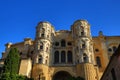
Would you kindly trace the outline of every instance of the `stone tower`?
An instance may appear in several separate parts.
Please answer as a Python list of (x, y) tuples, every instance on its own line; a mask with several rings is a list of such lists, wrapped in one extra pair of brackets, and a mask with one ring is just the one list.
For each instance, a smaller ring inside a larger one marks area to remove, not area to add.
[(50, 58), (50, 54), (52, 50), (52, 44), (54, 32), (54, 28), (52, 26), (49, 22), (42, 22), (38, 23), (38, 24), (36, 28), (36, 32), (35, 45), (35, 52), (34, 63), (36, 63), (50, 65), (50, 60), (51, 62)]
[[(86, 80), (96, 80), (95, 77), (96, 74), (95, 74), (94, 63), (95, 65), (94, 58), (93, 46), (92, 39), (90, 30), (90, 26), (89, 23), (85, 20), (77, 20), (77, 22), (76, 20), (72, 26), (72, 35), (74, 43), (74, 52), (76, 56), (76, 63), (78, 67), (78, 71), (79, 70), (81, 66), (82, 68), (84, 73), (82, 75), (80, 72), (79, 76), (83, 76), (85, 79)], [(92, 74), (93, 72), (94, 74)]]
[(83, 20), (78, 20), (76, 21), (75, 21), (72, 27), (72, 34), (74, 42), (74, 50), (76, 54), (76, 62), (78, 63), (82, 63), (86, 62), (89, 63), (93, 63), (94, 65), (94, 60), (93, 47), (91, 34), (90, 30), (90, 26), (87, 21)]

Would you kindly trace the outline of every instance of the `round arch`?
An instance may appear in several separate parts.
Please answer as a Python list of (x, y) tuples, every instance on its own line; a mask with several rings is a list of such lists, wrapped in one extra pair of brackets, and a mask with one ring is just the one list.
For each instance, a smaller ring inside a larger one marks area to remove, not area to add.
[(69, 72), (65, 71), (58, 71), (60, 72), (56, 72), (53, 76), (52, 80), (66, 80), (72, 77), (72, 76)]

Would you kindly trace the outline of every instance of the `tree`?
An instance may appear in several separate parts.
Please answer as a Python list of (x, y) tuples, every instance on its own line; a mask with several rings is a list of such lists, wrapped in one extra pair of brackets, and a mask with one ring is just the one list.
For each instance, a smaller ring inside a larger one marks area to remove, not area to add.
[(0, 79), (1, 80), (35, 80), (31, 78), (27, 78), (26, 76), (16, 74), (4, 73), (3, 74)]
[(5, 60), (3, 69), (4, 71), (4, 73), (17, 74), (19, 69), (20, 58), (17, 48), (11, 48), (9, 54), (8, 54), (6, 59)]
[(8, 55), (7, 56), (4, 62), (3, 71), (2, 75), (0, 76), (0, 80), (34, 80), (31, 78), (27, 78), (26, 76), (18, 75), (19, 68), (20, 58), (17, 48), (11, 48)]

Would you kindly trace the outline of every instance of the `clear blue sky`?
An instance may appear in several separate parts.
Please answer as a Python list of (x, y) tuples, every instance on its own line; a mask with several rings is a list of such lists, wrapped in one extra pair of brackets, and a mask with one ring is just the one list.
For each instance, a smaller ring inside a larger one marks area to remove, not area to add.
[(0, 0), (0, 58), (1, 56), (1, 52), (5, 50), (4, 44), (8, 43), (6, 42), (10, 42), (14, 43), (23, 41), (24, 38), (27, 37), (34, 39), (35, 35), (35, 28), (38, 22), (41, 21), (48, 21), (54, 26), (56, 30), (66, 29), (68, 30), (70, 29), (70, 25), (73, 24), (74, 21), (78, 19), (86, 19), (91, 25), (91, 31), (93, 36), (97, 36), (99, 31), (102, 30), (104, 34), (109, 36), (112, 35), (120, 35), (120, 0)]

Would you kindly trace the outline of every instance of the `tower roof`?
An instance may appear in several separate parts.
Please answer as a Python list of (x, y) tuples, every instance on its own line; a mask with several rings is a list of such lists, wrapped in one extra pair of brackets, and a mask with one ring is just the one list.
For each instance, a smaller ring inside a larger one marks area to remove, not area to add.
[(74, 25), (78, 24), (87, 23), (87, 25), (90, 25), (87, 20), (83, 19), (78, 19), (80, 20), (76, 20), (73, 24)]
[(51, 23), (47, 21), (42, 21), (38, 22), (38, 25), (43, 23), (47, 23), (51, 25)]
[(54, 29), (54, 27), (50, 22), (46, 21), (40, 21), (40, 23), (39, 21), (37, 25), (43, 24), (46, 23), (50, 25), (52, 26), (50, 27), (53, 27)]

